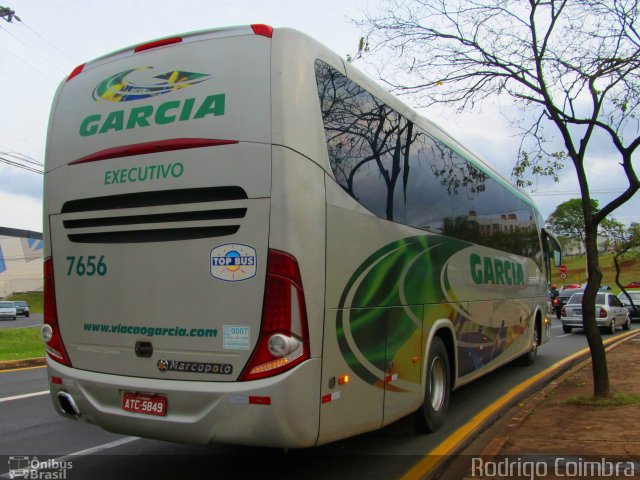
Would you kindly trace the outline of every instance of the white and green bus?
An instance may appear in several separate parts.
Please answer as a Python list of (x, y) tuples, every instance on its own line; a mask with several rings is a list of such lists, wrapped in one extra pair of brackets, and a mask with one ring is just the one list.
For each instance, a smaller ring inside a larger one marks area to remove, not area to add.
[(219, 442), (277, 447), (308, 447), (371, 431), (414, 413), (418, 429), (432, 432), (445, 421), (451, 391), (513, 360), (534, 361), (538, 345), (549, 338), (548, 283), (551, 258), (559, 251), (532, 201), (471, 152), (319, 43), (296, 31), (256, 25), (190, 33), (127, 48), (81, 65), (60, 85), (54, 101), (47, 140), (45, 186), (45, 339), (52, 400), (60, 414), (124, 434), (198, 444)]

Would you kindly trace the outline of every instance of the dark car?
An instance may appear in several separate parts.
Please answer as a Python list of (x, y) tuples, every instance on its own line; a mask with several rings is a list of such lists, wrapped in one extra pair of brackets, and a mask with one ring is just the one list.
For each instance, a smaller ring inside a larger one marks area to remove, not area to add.
[(28, 317), (30, 316), (30, 312), (28, 304), (26, 301), (16, 300), (13, 301), (14, 305), (15, 303), (16, 311), (17, 315), (20, 316)]
[(640, 291), (632, 291), (627, 293), (633, 302), (634, 307), (625, 293), (619, 293), (618, 297), (622, 303), (629, 311), (632, 320), (640, 320)]
[(566, 305), (571, 297), (575, 293), (581, 293), (584, 291), (584, 287), (579, 288), (571, 289), (563, 289), (560, 293), (557, 298), (557, 302), (554, 300), (554, 309), (556, 313), (557, 318), (560, 319), (561, 315), (562, 308)]

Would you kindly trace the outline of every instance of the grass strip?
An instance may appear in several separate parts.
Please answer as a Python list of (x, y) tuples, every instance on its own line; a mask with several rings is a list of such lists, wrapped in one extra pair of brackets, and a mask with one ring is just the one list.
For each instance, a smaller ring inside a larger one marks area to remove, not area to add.
[(0, 360), (20, 360), (30, 358), (44, 357), (45, 353), (44, 344), (41, 339), (39, 326), (11, 329), (0, 329)]

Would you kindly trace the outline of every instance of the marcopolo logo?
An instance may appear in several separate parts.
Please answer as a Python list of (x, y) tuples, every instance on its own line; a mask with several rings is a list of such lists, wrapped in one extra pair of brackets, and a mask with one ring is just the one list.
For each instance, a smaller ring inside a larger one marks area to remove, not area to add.
[(212, 77), (208, 74), (175, 70), (153, 76), (153, 67), (147, 66), (124, 71), (111, 76), (101, 81), (95, 88), (93, 92), (93, 97), (95, 101), (121, 102), (134, 101), (165, 94), (189, 87), (205, 81)]
[[(127, 130), (155, 125), (162, 125), (214, 116), (224, 115), (226, 94), (212, 94), (202, 98), (191, 98), (170, 100), (157, 105), (148, 104), (137, 106), (128, 110), (117, 110), (104, 114), (94, 114), (86, 116), (82, 121), (79, 128), (79, 135), (84, 137), (116, 131)], [(122, 103), (146, 99), (185, 89), (210, 79), (212, 75), (192, 72), (173, 71), (153, 76), (143, 74), (154, 67), (141, 67), (122, 72), (104, 79), (95, 88), (92, 95), (96, 102)], [(141, 83), (136, 83), (139, 76)]]
[(218, 374), (229, 375), (233, 373), (233, 367), (231, 364), (219, 363), (209, 363), (191, 362), (171, 360), (160, 358), (157, 362), (157, 367), (161, 372), (170, 371), (174, 371), (188, 373)]
[(213, 277), (221, 280), (234, 282), (246, 280), (255, 276), (257, 269), (257, 259), (256, 250), (251, 246), (240, 244), (225, 244), (212, 249), (210, 255), (210, 270)]

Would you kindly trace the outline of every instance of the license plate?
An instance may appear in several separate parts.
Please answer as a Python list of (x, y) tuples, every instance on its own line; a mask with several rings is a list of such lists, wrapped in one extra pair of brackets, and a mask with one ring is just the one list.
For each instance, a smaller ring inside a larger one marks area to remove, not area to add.
[(122, 403), (123, 410), (136, 413), (158, 416), (166, 416), (167, 406), (167, 398), (161, 395), (157, 395), (134, 392), (124, 392)]

